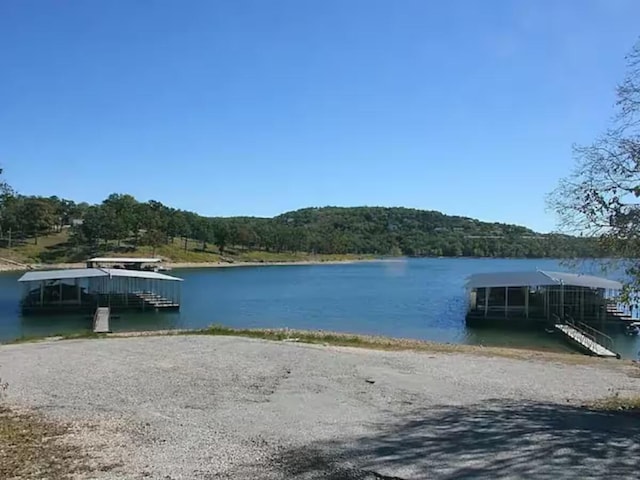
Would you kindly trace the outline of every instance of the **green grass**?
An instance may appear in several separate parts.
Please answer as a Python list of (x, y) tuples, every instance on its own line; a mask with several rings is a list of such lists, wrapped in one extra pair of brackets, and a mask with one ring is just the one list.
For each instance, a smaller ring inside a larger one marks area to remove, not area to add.
[(640, 396), (624, 396), (616, 392), (615, 394), (595, 401), (588, 404), (587, 407), (594, 410), (603, 411), (627, 411), (640, 412)]
[[(201, 335), (241, 337), (274, 341), (287, 341), (328, 346), (339, 346), (390, 351), (413, 351), (427, 353), (453, 353), (527, 360), (559, 362), (564, 364), (581, 365), (599, 364), (617, 368), (629, 369), (629, 362), (616, 360), (614, 361), (578, 354), (533, 350), (522, 348), (490, 347), (472, 345), (441, 343), (420, 340), (320, 331), (281, 329), (237, 329), (217, 324), (204, 329), (190, 330), (173, 330), (134, 332), (120, 332), (109, 334), (94, 334), (90, 332), (69, 335), (63, 334), (54, 337), (60, 340), (91, 338), (129, 338), (145, 336)], [(21, 338), (9, 343), (24, 343), (41, 341), (44, 337)], [(632, 377), (634, 372), (627, 372)]]
[(151, 247), (147, 246), (141, 246), (127, 254), (133, 256), (142, 256), (146, 257), (155, 255), (173, 262), (196, 263), (216, 263), (222, 260), (218, 251), (208, 244), (206, 252), (201, 250), (202, 244), (199, 242), (189, 241), (187, 245), (187, 250), (184, 249), (184, 241), (177, 239), (172, 243), (159, 246), (155, 250)]
[(114, 244), (104, 245), (98, 250), (91, 251), (85, 247), (76, 247), (70, 244), (68, 230), (39, 238), (36, 245), (32, 238), (12, 248), (0, 248), (0, 258), (5, 258), (25, 264), (72, 263), (82, 262), (91, 256), (97, 255), (104, 256), (134, 256), (143, 257), (156, 256), (161, 257), (170, 262), (179, 263), (239, 263), (246, 262), (265, 263), (319, 261), (345, 261), (375, 258), (371, 255), (333, 254), (323, 255), (317, 255), (301, 252), (285, 252), (247, 251), (240, 249), (230, 248), (221, 254), (217, 247), (208, 243), (206, 250), (202, 251), (202, 243), (194, 240), (188, 240), (186, 251), (182, 239), (177, 238), (171, 243), (165, 244), (157, 247), (143, 246), (136, 248), (124, 245), (118, 247)]
[[(48, 421), (34, 414), (17, 412), (0, 406), (0, 478), (6, 479), (13, 478), (46, 478), (52, 480), (59, 480), (71, 478), (76, 474), (91, 472), (87, 462), (88, 458), (79, 448), (64, 441), (64, 437), (72, 433), (66, 425)], [(100, 470), (106, 471), (114, 467), (107, 467)]]
[(374, 258), (373, 255), (336, 254), (313, 254), (302, 252), (280, 252), (282, 253), (259, 251), (249, 251), (247, 252), (241, 252), (233, 256), (234, 260), (245, 262), (294, 262), (315, 261), (319, 262), (332, 261), (344, 261), (368, 259)]
[(75, 333), (60, 333), (44, 336), (37, 336), (33, 335), (27, 336), (22, 336), (12, 340), (2, 343), (5, 344), (14, 344), (33, 343), (50, 339), (68, 340), (81, 339), (91, 339), (108, 338), (106, 333), (95, 333), (88, 329), (87, 331)]
[(0, 248), (0, 257), (23, 263), (63, 263), (70, 262), (75, 250), (69, 244), (69, 233), (67, 229), (60, 232), (38, 238), (38, 243), (34, 244), (34, 239), (28, 239), (11, 248)]

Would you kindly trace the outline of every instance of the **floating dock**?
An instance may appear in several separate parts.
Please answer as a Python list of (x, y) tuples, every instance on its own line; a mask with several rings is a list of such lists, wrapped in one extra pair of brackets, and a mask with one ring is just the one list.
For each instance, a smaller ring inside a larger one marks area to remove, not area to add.
[(93, 314), (97, 307), (109, 307), (111, 312), (123, 311), (168, 310), (178, 310), (180, 306), (180, 286), (182, 279), (152, 271), (98, 268), (73, 269), (46, 271), (33, 271), (25, 273), (19, 280), (25, 287), (21, 303), (23, 314), (56, 313), (65, 313), (75, 311), (79, 313)]
[(110, 333), (109, 321), (110, 319), (110, 307), (98, 307), (95, 313), (94, 318), (93, 333)]

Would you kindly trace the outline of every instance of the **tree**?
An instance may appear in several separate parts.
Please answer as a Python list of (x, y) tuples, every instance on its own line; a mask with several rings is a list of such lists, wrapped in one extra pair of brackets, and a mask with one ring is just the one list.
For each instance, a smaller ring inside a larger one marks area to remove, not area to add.
[(26, 197), (22, 204), (21, 212), (25, 233), (34, 237), (34, 243), (37, 244), (39, 236), (48, 232), (58, 223), (54, 208), (51, 202), (46, 199), (37, 197)]
[(206, 251), (207, 246), (207, 242), (209, 242), (212, 236), (212, 226), (210, 220), (202, 217), (197, 217), (194, 219), (194, 223), (191, 229), (192, 233), (196, 239), (202, 242), (202, 251)]
[(213, 233), (215, 245), (217, 246), (222, 255), (230, 237), (230, 230), (226, 223), (222, 221), (216, 221), (213, 225)]
[(106, 241), (108, 237), (107, 231), (109, 227), (106, 223), (105, 218), (106, 212), (99, 206), (93, 206), (88, 208), (85, 214), (83, 223), (79, 228), (81, 235), (79, 237), (90, 244), (98, 245), (100, 240), (102, 239)]
[(109, 228), (109, 238), (117, 241), (119, 246), (121, 241), (125, 239), (133, 232), (137, 240), (140, 219), (139, 210), (139, 204), (135, 198), (130, 195), (112, 194), (102, 203), (101, 208), (106, 211), (105, 219)]
[[(617, 114), (612, 126), (591, 145), (574, 147), (576, 166), (571, 175), (561, 180), (557, 188), (549, 197), (548, 204), (558, 215), (561, 229), (574, 234), (597, 237), (601, 248), (606, 252), (624, 259), (635, 259), (640, 257), (640, 87), (640, 40), (627, 57), (627, 75), (617, 89)], [(630, 289), (640, 286), (640, 268), (636, 261), (625, 261), (625, 269), (633, 280), (626, 286)]]
[(147, 229), (143, 237), (143, 243), (152, 247), (152, 256), (156, 256), (156, 249), (164, 243), (165, 243), (166, 235), (165, 233), (159, 230), (155, 229)]

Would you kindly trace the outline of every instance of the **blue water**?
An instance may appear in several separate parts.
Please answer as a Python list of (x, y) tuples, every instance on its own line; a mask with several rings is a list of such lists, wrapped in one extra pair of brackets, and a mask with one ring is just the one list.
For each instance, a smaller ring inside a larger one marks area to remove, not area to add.
[[(181, 311), (172, 313), (123, 314), (120, 318), (112, 320), (113, 330), (148, 330), (170, 328), (197, 328), (217, 324), (235, 327), (259, 327), (317, 329), (432, 340), (442, 342), (523, 347), (571, 351), (553, 335), (534, 332), (518, 332), (493, 329), (469, 329), (464, 323), (467, 301), (463, 284), (469, 274), (479, 272), (543, 269), (580, 271), (599, 274), (597, 267), (584, 264), (571, 269), (555, 260), (488, 259), (412, 259), (404, 261), (328, 265), (276, 266), (175, 270), (171, 273), (183, 278)], [(91, 323), (88, 317), (78, 316), (50, 317), (22, 317), (19, 312), (20, 286), (16, 281), (20, 274), (0, 274), (0, 341), (25, 336), (76, 332), (88, 329)], [(639, 338), (619, 335), (616, 339), (616, 348), (626, 357), (636, 358), (640, 345)]]

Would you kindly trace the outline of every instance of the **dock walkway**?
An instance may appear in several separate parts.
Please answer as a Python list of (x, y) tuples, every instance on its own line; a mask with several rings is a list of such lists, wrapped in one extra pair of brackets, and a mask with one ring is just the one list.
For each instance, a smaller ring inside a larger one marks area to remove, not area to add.
[(95, 313), (94, 318), (93, 333), (110, 333), (109, 321), (110, 319), (110, 307), (98, 307)]
[(613, 358), (617, 358), (617, 354), (583, 333), (573, 326), (568, 324), (556, 324), (555, 326), (556, 330), (560, 332), (564, 335), (571, 341), (579, 345), (593, 355), (601, 357)]

